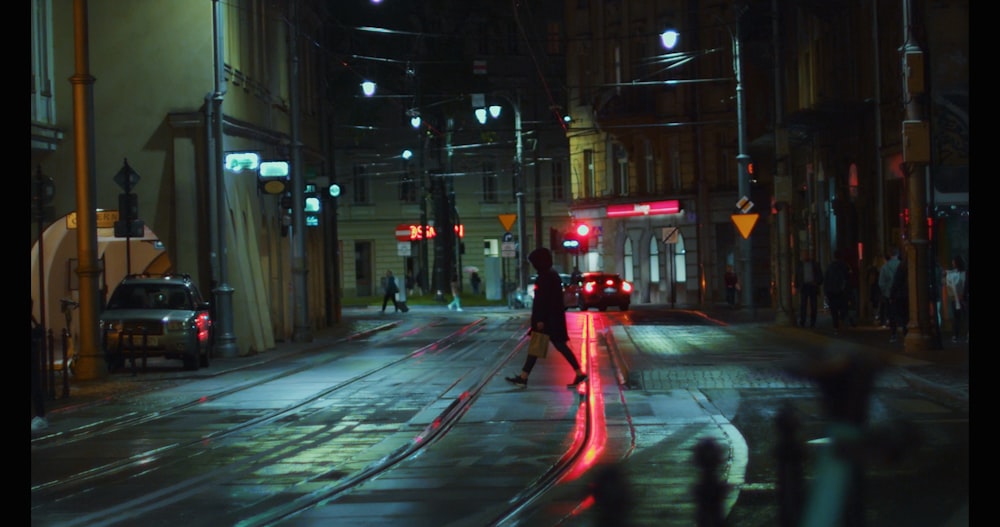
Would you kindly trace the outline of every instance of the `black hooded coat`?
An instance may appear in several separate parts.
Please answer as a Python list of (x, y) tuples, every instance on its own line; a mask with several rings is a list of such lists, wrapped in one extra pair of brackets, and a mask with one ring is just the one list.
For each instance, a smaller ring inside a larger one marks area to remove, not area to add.
[(551, 342), (565, 342), (569, 340), (565, 317), (565, 307), (563, 302), (562, 281), (557, 271), (553, 269), (553, 262), (552, 253), (546, 248), (537, 248), (528, 255), (529, 261), (537, 271), (536, 287), (531, 315), (531, 327), (534, 331), (539, 321), (544, 324), (543, 332), (549, 335)]

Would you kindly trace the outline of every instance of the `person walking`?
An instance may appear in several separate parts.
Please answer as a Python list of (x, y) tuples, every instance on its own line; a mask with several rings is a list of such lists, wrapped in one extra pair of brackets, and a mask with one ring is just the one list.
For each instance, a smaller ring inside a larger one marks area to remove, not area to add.
[(961, 256), (955, 256), (952, 260), (952, 267), (945, 272), (945, 282), (947, 290), (947, 298), (952, 316), (952, 342), (958, 342), (962, 340), (963, 330), (963, 323), (968, 317), (966, 316), (967, 306), (965, 300), (966, 283), (967, 279), (964, 261)]
[(727, 264), (724, 276), (724, 280), (726, 291), (726, 303), (732, 308), (736, 308), (736, 297), (739, 290), (739, 283), (738, 276), (735, 272), (733, 266)]
[[(882, 299), (884, 311), (884, 324), (892, 328), (893, 310), (890, 299), (893, 280), (896, 272), (900, 264), (898, 248), (893, 247), (887, 253), (887, 259), (880, 269), (878, 280), (878, 284)], [(891, 341), (895, 341), (895, 332), (892, 330)]]
[[(553, 267), (553, 258), (550, 250), (544, 247), (533, 250), (528, 256), (529, 261), (537, 271), (535, 298), (532, 304), (529, 333), (537, 331), (547, 334), (553, 347), (562, 355), (574, 370), (575, 378), (567, 384), (567, 388), (575, 387), (586, 380), (587, 376), (583, 371), (579, 362), (568, 345), (569, 339), (566, 323), (562, 291), (562, 282), (558, 273)], [(526, 388), (529, 376), (537, 361), (537, 356), (528, 354), (519, 374), (504, 378), (509, 382), (519, 387)]]
[(382, 308), (381, 312), (384, 314), (388, 303), (391, 299), (394, 307), (394, 312), (399, 312), (401, 308), (395, 297), (396, 293), (398, 293), (399, 289), (394, 276), (391, 270), (386, 270), (383, 287), (384, 289)]
[(908, 302), (909, 298), (908, 283), (908, 265), (903, 259), (901, 254), (896, 250), (896, 256), (889, 260), (896, 260), (895, 270), (892, 274), (892, 278), (888, 296), (889, 302), (889, 317), (890, 343), (897, 343), (897, 329), (901, 328), (902, 337), (905, 338), (908, 332), (909, 313)]
[(835, 250), (834, 258), (828, 266), (823, 279), (824, 292), (830, 311), (832, 319), (834, 334), (838, 334), (842, 322), (847, 322), (848, 318), (849, 290), (850, 270), (847, 264), (843, 261), (841, 250)]
[(820, 264), (812, 259), (810, 253), (806, 250), (801, 250), (801, 257), (796, 266), (793, 288), (798, 292), (800, 297), (799, 326), (805, 327), (807, 317), (809, 321), (809, 327), (815, 327), (817, 312), (817, 300), (819, 288), (822, 284), (823, 275)]
[(480, 294), (481, 277), (479, 276), (478, 272), (474, 271), (470, 274), (470, 285), (472, 286), (473, 294), (477, 296)]
[(450, 285), (453, 298), (448, 305), (449, 310), (463, 311), (460, 299), (460, 286), (459, 279), (457, 274), (453, 274), (451, 280)]

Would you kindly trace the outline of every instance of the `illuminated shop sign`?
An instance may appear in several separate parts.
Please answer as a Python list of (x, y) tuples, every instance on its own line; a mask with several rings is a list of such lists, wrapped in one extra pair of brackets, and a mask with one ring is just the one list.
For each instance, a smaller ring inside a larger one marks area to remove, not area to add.
[(639, 203), (615, 205), (608, 205), (606, 214), (608, 218), (620, 217), (639, 216), (676, 214), (681, 211), (680, 200), (665, 200), (648, 203)]
[[(396, 227), (395, 234), (398, 241), (417, 241), (425, 239), (421, 225), (400, 225)], [(437, 233), (434, 226), (428, 225), (426, 239), (431, 239), (436, 237)], [(454, 229), (459, 238), (464, 238), (464, 225), (455, 225)], [(408, 229), (408, 237), (406, 232)]]

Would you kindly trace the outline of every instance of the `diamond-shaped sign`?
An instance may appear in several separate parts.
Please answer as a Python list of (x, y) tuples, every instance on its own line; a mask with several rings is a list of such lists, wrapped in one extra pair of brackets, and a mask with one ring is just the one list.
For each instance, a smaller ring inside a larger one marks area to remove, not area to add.
[(123, 166), (116, 174), (113, 179), (126, 193), (131, 192), (131, 190), (138, 182), (140, 178), (139, 174), (129, 166), (126, 158), (123, 165)]

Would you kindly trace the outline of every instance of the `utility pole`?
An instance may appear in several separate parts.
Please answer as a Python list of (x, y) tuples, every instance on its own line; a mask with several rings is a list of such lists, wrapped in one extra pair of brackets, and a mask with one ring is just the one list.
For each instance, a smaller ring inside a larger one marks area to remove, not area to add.
[[(73, 87), (73, 124), (75, 140), (76, 168), (77, 247), (80, 309), (79, 314), (80, 348), (75, 374), (81, 380), (94, 380), (104, 378), (107, 371), (101, 346), (98, 328), (98, 316), (100, 307), (98, 278), (101, 272), (97, 259), (96, 184), (93, 177), (95, 173), (93, 106), (93, 86), (95, 79), (89, 72), (89, 26), (87, 18), (88, 9), (86, 0), (74, 0), (73, 7), (76, 70), (70, 81)], [(47, 279), (43, 274), (38, 280)]]
[(930, 160), (930, 143), (929, 122), (924, 119), (925, 79), (925, 56), (917, 42), (913, 30), (913, 7), (910, 0), (903, 0), (904, 44), (902, 48), (903, 90), (906, 106), (905, 119), (902, 124), (903, 163), (906, 172), (907, 204), (909, 211), (909, 231), (910, 243), (903, 248), (908, 252), (906, 260), (909, 282), (909, 321), (904, 346), (908, 353), (927, 349), (932, 335), (928, 305), (927, 268), (928, 261), (927, 190), (927, 166)]
[(210, 192), (214, 190), (215, 206), (213, 210), (212, 223), (215, 230), (213, 238), (214, 243), (216, 284), (213, 290), (215, 297), (215, 313), (218, 320), (213, 321), (217, 326), (213, 348), (213, 353), (221, 357), (236, 358), (239, 354), (233, 327), (234, 322), (232, 304), (233, 290), (228, 283), (228, 257), (226, 243), (226, 233), (229, 215), (227, 212), (223, 139), (223, 115), (222, 106), (225, 93), (222, 8), (220, 0), (213, 0), (214, 62), (214, 88), (208, 106), (210, 115), (209, 124), (210, 128), (209, 135), (211, 147), (208, 153), (210, 164)]
[[(740, 48), (740, 20), (742, 16), (742, 11), (736, 13), (735, 33), (731, 33), (733, 56), (733, 64), (736, 86), (737, 118), (738, 134), (738, 153), (737, 157), (738, 171), (738, 190), (741, 198), (750, 198), (750, 176), (748, 172), (748, 168), (750, 157), (746, 152), (746, 131), (744, 97), (743, 93), (741, 69), (742, 63)], [(743, 266), (743, 275), (742, 280), (744, 294), (743, 299), (746, 306), (753, 312), (754, 302), (752, 243), (752, 236), (748, 234), (740, 243)]]
[(289, 77), (291, 144), (291, 175), (293, 210), (293, 234), (291, 267), (293, 278), (294, 300), (294, 319), (293, 342), (312, 342), (311, 326), (308, 311), (307, 278), (307, 267), (305, 253), (305, 242), (306, 238), (304, 205), (305, 201), (305, 188), (301, 150), (299, 87), (298, 27), (298, 0), (292, 0), (289, 5), (292, 11), (290, 18), (290, 35), (289, 39), (290, 55)]
[(790, 243), (789, 222), (789, 209), (792, 198), (793, 188), (792, 177), (788, 174), (789, 142), (782, 109), (785, 97), (780, 50), (781, 40), (778, 12), (778, 0), (772, 0), (772, 43), (776, 63), (774, 69), (774, 99), (775, 160), (774, 189), (776, 213), (773, 245), (776, 249), (772, 274), (776, 283), (776, 323), (783, 325), (792, 325), (795, 319), (791, 289), (794, 268)]

